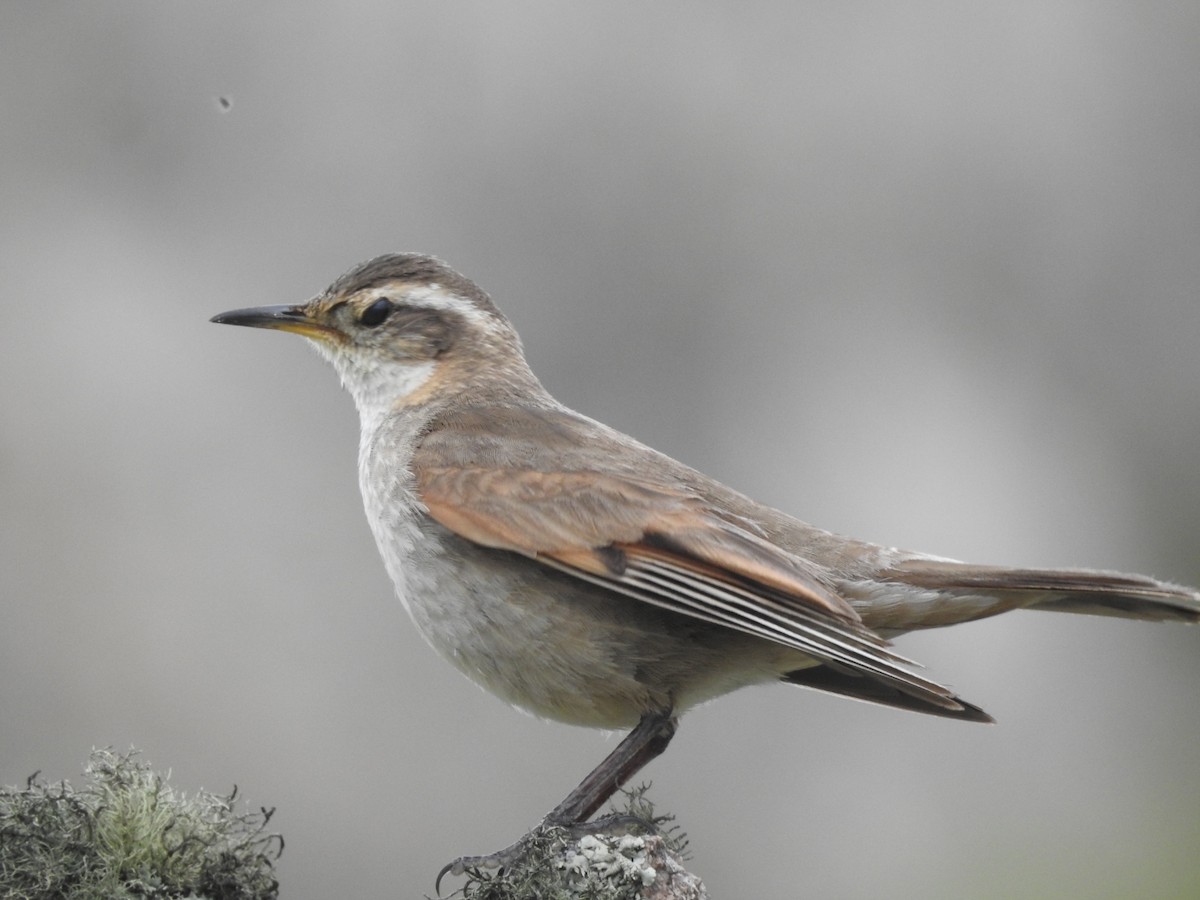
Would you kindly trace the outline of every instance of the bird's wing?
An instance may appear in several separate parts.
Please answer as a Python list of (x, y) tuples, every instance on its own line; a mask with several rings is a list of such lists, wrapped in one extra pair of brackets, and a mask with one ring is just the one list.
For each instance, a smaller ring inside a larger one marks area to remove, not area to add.
[[(864, 626), (851, 606), (817, 578), (814, 566), (763, 539), (671, 477), (673, 462), (639, 445), (621, 444), (616, 457), (594, 442), (586, 453), (581, 441), (605, 442), (615, 436), (582, 417), (564, 429), (566, 412), (506, 409), (493, 412), (475, 409), (441, 420), (417, 447), (412, 465), (419, 497), (433, 519), (459, 536), (484, 546), (516, 552), (610, 590), (679, 613), (788, 646), (845, 673), (880, 680), (927, 703), (953, 710), (962, 707), (951, 691), (903, 668), (909, 661), (889, 650), (884, 640)], [(621, 459), (619, 467), (604, 460)], [(630, 454), (640, 454), (631, 467)]]

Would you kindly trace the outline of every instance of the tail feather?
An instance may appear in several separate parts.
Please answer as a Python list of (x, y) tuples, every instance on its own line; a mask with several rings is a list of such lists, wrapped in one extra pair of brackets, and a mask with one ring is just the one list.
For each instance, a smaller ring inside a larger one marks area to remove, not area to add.
[(896, 564), (881, 574), (882, 579), (931, 590), (990, 594), (997, 593), (1008, 599), (1007, 608), (1026, 608), (1112, 616), (1153, 621), (1200, 622), (1200, 593), (1191, 588), (1164, 582), (1145, 576), (1095, 570), (1017, 569), (994, 566), (983, 566), (934, 558), (913, 557)]
[[(1071, 612), (1156, 621), (1200, 622), (1200, 591), (1143, 576), (1095, 570), (1018, 569), (979, 565), (915, 555), (895, 563), (870, 579), (844, 583), (841, 588), (870, 628), (886, 636), (973, 620), (1021, 608)], [(919, 691), (905, 690), (903, 685), (827, 664), (787, 672), (781, 679), (789, 683), (898, 708), (971, 721), (990, 722), (988, 714), (947, 690), (937, 703)]]

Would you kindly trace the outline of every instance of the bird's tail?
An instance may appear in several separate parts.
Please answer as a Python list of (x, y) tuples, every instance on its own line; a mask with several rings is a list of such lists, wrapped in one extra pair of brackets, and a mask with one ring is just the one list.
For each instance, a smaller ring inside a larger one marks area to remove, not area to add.
[(978, 565), (927, 557), (912, 557), (898, 563), (879, 575), (881, 582), (899, 583), (941, 595), (943, 602), (931, 604), (929, 621), (920, 621), (919, 614), (906, 628), (930, 627), (975, 619), (1017, 608), (1070, 612), (1154, 621), (1200, 622), (1200, 591), (1142, 576), (1095, 570), (1021, 569)]
[[(839, 587), (869, 628), (888, 636), (979, 619), (1020, 608), (1093, 614), (1154, 621), (1200, 622), (1200, 591), (1142, 576), (1092, 570), (1018, 569), (978, 565), (916, 555), (903, 559), (870, 579), (843, 582)], [(783, 681), (876, 703), (937, 715), (982, 722), (992, 721), (982, 709), (954, 696), (957, 706), (935, 705), (891, 685), (826, 665), (820, 665), (785, 673)]]

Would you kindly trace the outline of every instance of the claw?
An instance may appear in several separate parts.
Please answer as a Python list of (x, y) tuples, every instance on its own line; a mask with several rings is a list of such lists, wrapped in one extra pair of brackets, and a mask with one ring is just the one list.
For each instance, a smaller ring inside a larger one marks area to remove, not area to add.
[[(460, 860), (456, 860), (445, 865), (439, 872), (435, 881), (435, 892), (436, 896), (441, 897), (440, 884), (443, 878), (449, 873), (453, 872)], [(462, 874), (462, 869), (458, 872), (454, 872), (454, 874)]]
[(435, 892), (436, 896), (441, 897), (440, 884), (443, 878), (448, 874), (461, 875), (465, 870), (465, 868), (459, 868), (459, 864), (461, 863), (463, 858), (459, 858), (445, 865), (439, 872), (435, 881)]
[(463, 856), (451, 861), (440, 870), (435, 881), (435, 893), (440, 897), (440, 883), (447, 874), (458, 876), (463, 874), (469, 869), (497, 869), (511, 864), (520, 858), (528, 849), (529, 840), (538, 832), (531, 832), (509, 847), (491, 854), (479, 856)]

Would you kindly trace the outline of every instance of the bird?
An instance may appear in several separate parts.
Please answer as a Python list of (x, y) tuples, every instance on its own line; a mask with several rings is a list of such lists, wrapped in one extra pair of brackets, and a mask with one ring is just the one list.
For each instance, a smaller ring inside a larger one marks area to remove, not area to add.
[(514, 326), (481, 288), (437, 258), (417, 253), (387, 253), (357, 265), (308, 302), (231, 310), (211, 318), (215, 322), (301, 334), (332, 364), (360, 413), (358, 474), (367, 520), (396, 593), (424, 639), (450, 663), (497, 697), (538, 717), (629, 733), (529, 834), (501, 852), (458, 858), (441, 870), (436, 888), (445, 874), (512, 862), (535, 832), (554, 826), (583, 828), (620, 787), (668, 747), (683, 712), (742, 687), (780, 681), (876, 704), (972, 722), (992, 722), (985, 711), (922, 673), (890, 643), (904, 632), (958, 624), (1022, 608), (1162, 621), (1200, 622), (1200, 592), (1150, 577), (1091, 569), (1014, 568), (973, 564), (836, 535), (771, 508), (557, 401), (533, 374)]

